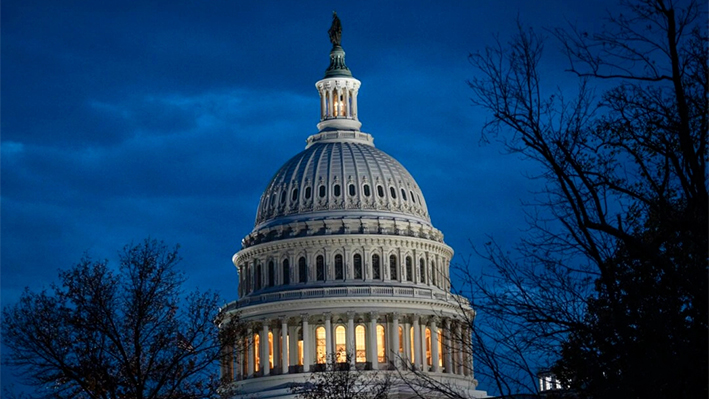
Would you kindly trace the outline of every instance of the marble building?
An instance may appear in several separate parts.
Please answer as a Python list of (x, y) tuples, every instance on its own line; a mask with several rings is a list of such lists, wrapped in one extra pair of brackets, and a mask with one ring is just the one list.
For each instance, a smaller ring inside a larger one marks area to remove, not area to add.
[[(450, 292), (449, 265), (454, 251), (443, 241), (443, 234), (432, 225), (424, 195), (413, 177), (397, 160), (375, 147), (372, 135), (361, 131), (357, 100), (361, 82), (353, 77), (345, 62), (345, 53), (340, 44), (341, 27), (336, 15), (329, 33), (333, 47), (325, 76), (315, 84), (319, 97), (320, 120), (317, 133), (308, 137), (305, 149), (286, 162), (276, 173), (264, 191), (259, 204), (254, 228), (242, 241), (241, 249), (232, 257), (239, 274), (238, 299), (222, 309), (228, 315), (237, 315), (250, 327), (247, 338), (233, 346), (232, 356), (221, 365), (221, 373), (240, 392), (237, 397), (274, 398), (292, 397), (289, 387), (328, 367), (328, 362), (345, 363), (367, 372), (397, 374), (396, 368), (413, 368), (452, 385), (469, 397), (484, 397), (486, 393), (477, 390), (469, 344), (469, 320), (474, 314)], [(407, 387), (401, 384), (391, 387), (391, 397), (406, 397)]]

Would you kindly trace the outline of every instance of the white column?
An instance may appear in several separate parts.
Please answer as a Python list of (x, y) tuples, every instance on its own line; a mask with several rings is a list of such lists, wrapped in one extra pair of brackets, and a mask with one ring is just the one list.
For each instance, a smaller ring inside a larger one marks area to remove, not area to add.
[(285, 316), (281, 316), (281, 360), (280, 364), (281, 368), (281, 373), (285, 374), (289, 372), (289, 367), (288, 350), (289, 346), (288, 337), (288, 327), (287, 320)]
[(299, 365), (298, 350), (298, 341), (297, 326), (289, 327), (289, 365), (295, 366)]
[(453, 373), (452, 350), (451, 334), (450, 327), (451, 329), (450, 319), (445, 318), (444, 323), (444, 328), (443, 332), (444, 340), (444, 347), (445, 353), (444, 364), (445, 372), (451, 374), (449, 373)]
[(354, 370), (356, 363), (356, 351), (355, 338), (354, 317), (355, 313), (352, 311), (347, 311), (347, 332), (346, 330), (347, 337), (347, 344), (346, 342), (348, 356), (350, 356), (350, 367)]
[(324, 313), (325, 323), (326, 347), (326, 357), (325, 361), (328, 369), (330, 368), (333, 361), (333, 354), (332, 350), (333, 338), (331, 324), (331, 313)]
[(262, 375), (265, 376), (269, 375), (270, 371), (269, 356), (269, 347), (268, 334), (269, 332), (268, 321), (264, 319), (262, 326), (260, 337), (260, 357), (261, 355), (260, 364), (262, 371), (263, 369)]
[(398, 367), (400, 363), (399, 352), (400, 343), (399, 336), (399, 313), (392, 313), (392, 340), (391, 351), (392, 355), (391, 360), (395, 367)]
[(414, 341), (414, 356), (415, 362), (414, 367), (419, 370), (423, 369), (421, 366), (423, 363), (422, 359), (421, 346), (422, 339), (421, 334), (421, 330), (419, 324), (419, 315), (414, 313), (413, 319)]
[(404, 360), (404, 364), (408, 365), (409, 363), (413, 363), (411, 356), (411, 349), (410, 324), (407, 322), (403, 322), (403, 333), (404, 351), (402, 356)]
[(461, 375), (465, 375), (464, 358), (464, 343), (460, 323), (458, 322), (455, 329), (456, 338), (456, 342), (457, 352), (456, 352), (458, 371), (457, 369), (457, 374)]
[(431, 340), (432, 364), (432, 372), (439, 372), (439, 364), (440, 360), (439, 356), (440, 356), (438, 348), (438, 329), (436, 319), (432, 318), (430, 322)]
[(326, 115), (326, 96), (325, 91), (322, 87), (319, 91), (320, 95), (321, 116), (321, 120), (324, 120)]
[(302, 314), (302, 325), (303, 347), (303, 368), (304, 372), (310, 372), (310, 348), (309, 329), (308, 320), (309, 314)]
[(421, 337), (421, 351), (422, 355), (421, 360), (422, 370), (429, 371), (429, 368), (427, 360), (427, 353), (426, 349), (428, 341), (426, 339), (426, 322), (420, 323)]
[(378, 361), (377, 335), (376, 329), (377, 325), (377, 318), (378, 316), (376, 312), (370, 312), (370, 344), (371, 342), (370, 348), (371, 348), (370, 352), (371, 356), (370, 361), (372, 365), (372, 369), (376, 370), (379, 368)]

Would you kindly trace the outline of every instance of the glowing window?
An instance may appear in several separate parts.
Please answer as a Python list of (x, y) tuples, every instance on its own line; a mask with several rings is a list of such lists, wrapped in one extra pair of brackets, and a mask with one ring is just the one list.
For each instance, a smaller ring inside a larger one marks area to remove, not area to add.
[(410, 358), (412, 363), (415, 363), (415, 347), (414, 332), (414, 328), (410, 326), (409, 330), (410, 340)]
[(355, 361), (358, 363), (363, 363), (367, 361), (366, 356), (366, 333), (365, 326), (360, 324), (355, 329), (355, 348), (356, 346)]
[(354, 279), (362, 279), (363, 277), (362, 262), (362, 258), (360, 254), (355, 254), (353, 258), (354, 263), (353, 267), (354, 271)]
[(397, 258), (395, 255), (391, 255), (390, 258), (390, 279), (393, 280), (398, 280), (398, 271)]
[(254, 352), (254, 372), (258, 372), (260, 368), (260, 338), (258, 334), (254, 334), (253, 338)]
[(386, 362), (386, 348), (385, 327), (379, 323), (376, 328), (377, 344), (377, 351), (378, 363), (382, 363)]
[(368, 184), (365, 184), (363, 187), (364, 194), (367, 198), (368, 197), (371, 195), (370, 188)]
[(274, 345), (273, 338), (273, 333), (269, 331), (268, 335), (269, 355), (269, 368), (273, 368), (274, 357), (273, 356), (273, 348), (274, 350), (273, 343)]
[(425, 335), (426, 355), (426, 360), (428, 365), (430, 366), (432, 365), (431, 348), (431, 333), (430, 328), (427, 327), (425, 330)]
[(351, 196), (354, 196), (356, 193), (355, 186), (354, 184), (350, 184), (348, 188), (350, 197)]
[(381, 279), (380, 260), (380, 259), (379, 255), (375, 254), (373, 255), (372, 256), (372, 263), (373, 279)]
[(316, 279), (319, 281), (324, 281), (325, 279), (324, 257), (322, 255), (318, 255), (316, 259)]
[(407, 281), (413, 281), (412, 258), (411, 260), (411, 257), (406, 257), (405, 261), (406, 267), (406, 277)]
[(403, 355), (404, 351), (404, 342), (403, 327), (401, 326), (398, 327), (399, 343), (399, 349), (398, 347), (399, 353)]
[(335, 348), (336, 360), (338, 363), (342, 363), (346, 362), (347, 358), (346, 343), (346, 331), (345, 327), (340, 325), (336, 327), (335, 332)]
[(316, 328), (316, 362), (319, 364), (324, 364), (326, 360), (326, 333), (324, 327), (321, 326)]
[(298, 328), (297, 343), (297, 364), (302, 366), (303, 364), (303, 343), (302, 328)]
[(307, 267), (305, 257), (300, 257), (299, 260), (298, 264), (299, 274), (299, 282), (302, 283), (306, 283), (307, 281)]
[(288, 259), (284, 259), (282, 263), (282, 277), (283, 285), (289, 285), (290, 283), (290, 272), (289, 261)]
[(338, 280), (343, 280), (344, 278), (344, 272), (343, 259), (342, 255), (339, 254), (335, 256), (335, 279)]
[(443, 343), (442, 330), (439, 329), (437, 334), (438, 338), (438, 342), (437, 347), (438, 345), (439, 363), (439, 367), (443, 367)]

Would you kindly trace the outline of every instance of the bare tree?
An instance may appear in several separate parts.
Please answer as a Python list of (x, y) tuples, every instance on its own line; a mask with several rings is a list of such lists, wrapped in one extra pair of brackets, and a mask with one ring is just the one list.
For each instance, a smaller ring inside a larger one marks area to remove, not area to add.
[[(569, 386), (588, 396), (668, 397), (678, 393), (685, 397), (703, 397), (707, 391), (707, 100), (708, 86), (706, 6), (694, 1), (637, 0), (624, 2), (627, 13), (609, 16), (603, 31), (597, 34), (567, 29), (553, 30), (570, 62), (570, 70), (579, 77), (578, 89), (547, 92), (539, 65), (547, 38), (521, 25), (510, 43), (499, 43), (469, 57), (478, 74), (470, 82), (474, 104), (488, 110), (491, 118), (485, 127), (485, 138), (497, 137), (510, 152), (535, 162), (542, 170), (535, 177), (542, 185), (528, 211), (531, 230), (514, 252), (509, 252), (492, 241), (478, 250), (494, 268), (481, 277), (472, 275), (473, 303), (488, 325), (476, 325), (482, 343), (486, 343), (493, 375), (504, 380), (506, 367), (524, 366), (529, 371), (554, 365)], [(589, 84), (594, 78), (615, 86), (597, 99)], [(508, 393), (520, 387), (507, 381), (498, 385)]]
[(321, 399), (325, 398), (340, 399), (387, 399), (391, 385), (390, 373), (369, 370), (361, 370), (355, 367), (351, 367), (351, 355), (347, 354), (345, 363), (336, 363), (335, 361), (338, 357), (333, 354), (324, 370), (311, 373), (309, 380), (302, 384), (291, 386), (291, 392), (301, 399)]
[(193, 292), (182, 297), (181, 286), (185, 278), (174, 268), (180, 260), (176, 248), (170, 250), (161, 242), (148, 239), (139, 244), (126, 246), (120, 255), (118, 270), (112, 269), (106, 261), (96, 261), (86, 257), (73, 267), (60, 273), (60, 283), (40, 292), (25, 291), (19, 302), (4, 309), (2, 329), (4, 342), (11, 350), (7, 362), (20, 370), (27, 383), (36, 386), (39, 396), (51, 398), (209, 398), (215, 396), (219, 383), (217, 362), (222, 356), (222, 342), (235, 342), (239, 321), (233, 320), (217, 328), (221, 322), (217, 296), (212, 293)]

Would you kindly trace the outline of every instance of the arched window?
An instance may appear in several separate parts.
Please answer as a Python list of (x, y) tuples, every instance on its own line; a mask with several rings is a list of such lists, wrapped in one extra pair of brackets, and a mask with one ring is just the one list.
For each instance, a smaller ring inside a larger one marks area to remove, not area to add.
[(397, 197), (396, 191), (394, 187), (392, 185), (390, 188), (390, 192), (392, 199), (396, 199)]
[(390, 265), (390, 279), (393, 280), (398, 280), (398, 271), (397, 258), (395, 255), (391, 255), (389, 261)]
[(408, 192), (410, 193), (410, 196), (413, 202), (416, 203), (416, 201), (414, 195), (412, 191)]
[(409, 339), (410, 345), (410, 358), (412, 363), (415, 364), (415, 347), (414, 330), (413, 326), (409, 328), (410, 341)]
[(364, 184), (363, 189), (365, 197), (369, 197), (371, 194), (370, 190), (370, 186), (368, 184)]
[(384, 195), (384, 190), (382, 186), (380, 185), (378, 185), (377, 188), (377, 192), (379, 197), (383, 198), (385, 194)]
[(324, 281), (325, 279), (325, 275), (324, 258), (321, 254), (316, 257), (316, 280), (319, 281)]
[(404, 188), (401, 188), (401, 192), (402, 198), (405, 202), (407, 199), (406, 193)]
[(403, 327), (401, 326), (398, 327), (399, 342), (399, 346), (398, 350), (401, 357), (403, 357), (404, 349), (404, 340)]
[(355, 254), (353, 258), (354, 279), (363, 279), (362, 258), (360, 254)]
[(439, 363), (439, 367), (443, 367), (443, 357), (444, 359), (443, 352), (443, 340), (442, 331), (443, 330), (439, 329), (437, 334), (438, 336), (438, 345)]
[(280, 201), (281, 204), (284, 204), (286, 200), (286, 192), (285, 190), (281, 192)]
[(423, 258), (421, 258), (419, 264), (420, 262), (420, 281), (421, 283), (425, 283), (426, 282), (425, 269), (425, 262)]
[(319, 188), (319, 196), (320, 198), (324, 198), (326, 195), (326, 187), (324, 185), (320, 185)]
[(324, 327), (321, 326), (316, 328), (316, 363), (320, 364), (324, 364), (326, 361), (326, 332)]
[(372, 256), (372, 263), (373, 279), (377, 279), (375, 280), (381, 279), (381, 274), (380, 259), (379, 255), (375, 254), (373, 255)]
[(340, 186), (339, 184), (335, 184), (333, 188), (334, 194), (335, 197), (339, 197), (341, 193)]
[(254, 284), (255, 290), (257, 290), (261, 289), (262, 277), (261, 265), (260, 263), (256, 265), (255, 279)]
[(335, 279), (338, 280), (343, 280), (344, 278), (344, 272), (343, 259), (342, 255), (338, 254), (335, 257)]
[(350, 196), (354, 196), (356, 193), (355, 185), (353, 184), (349, 184), (349, 194)]
[(282, 263), (282, 277), (283, 285), (289, 285), (290, 283), (290, 272), (289, 261), (288, 259), (284, 259)]
[(307, 275), (307, 267), (305, 257), (300, 257), (298, 262), (299, 280), (300, 283), (307, 283), (308, 278)]
[(254, 372), (258, 372), (260, 368), (260, 356), (261, 352), (260, 347), (260, 338), (259, 334), (255, 333), (253, 336), (254, 354)]
[(360, 324), (355, 329), (355, 361), (358, 363), (364, 363), (367, 361), (366, 354), (366, 331), (365, 326)]
[(381, 324), (377, 324), (376, 330), (377, 344), (377, 357), (380, 364), (386, 362), (386, 342), (385, 327)]
[(268, 267), (268, 287), (271, 287), (275, 285), (275, 266), (273, 261), (270, 261)]
[(309, 185), (305, 190), (305, 199), (310, 199), (312, 194), (312, 189)]
[(303, 339), (302, 328), (299, 327), (297, 331), (297, 364), (300, 366), (304, 365), (303, 364)]
[(412, 258), (407, 256), (405, 260), (406, 266), (406, 280), (410, 282), (412, 282), (413, 281)]
[(431, 343), (431, 332), (430, 328), (427, 327), (425, 330), (425, 337), (426, 357), (426, 361), (429, 366), (433, 365), (432, 364)]
[(338, 363), (342, 363), (346, 362), (347, 358), (346, 341), (346, 330), (344, 326), (341, 325), (336, 327), (335, 332), (335, 350), (336, 360)]

